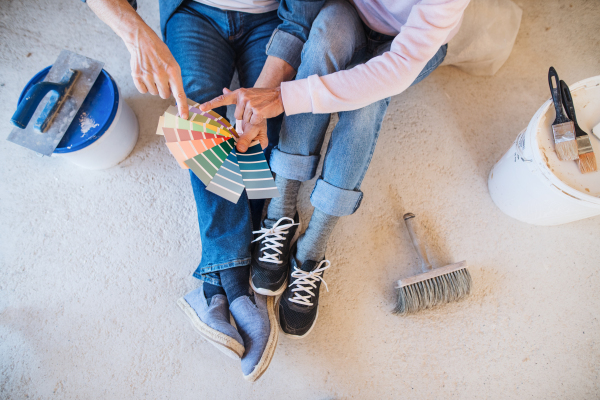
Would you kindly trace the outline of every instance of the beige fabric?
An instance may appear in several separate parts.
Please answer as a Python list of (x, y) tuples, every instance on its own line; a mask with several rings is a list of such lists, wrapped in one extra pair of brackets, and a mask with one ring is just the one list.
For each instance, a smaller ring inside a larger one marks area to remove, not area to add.
[(449, 43), (447, 56), (442, 65), (453, 65), (473, 75), (486, 76), (493, 76), (507, 60), (512, 50), (520, 25), (523, 10), (511, 0), (471, 0), (470, 5), (465, 9), (462, 25), (459, 31)]

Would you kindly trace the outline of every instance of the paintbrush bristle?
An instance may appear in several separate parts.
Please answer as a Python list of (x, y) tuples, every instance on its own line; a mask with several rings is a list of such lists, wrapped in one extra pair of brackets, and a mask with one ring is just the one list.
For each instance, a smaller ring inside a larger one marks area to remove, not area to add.
[(595, 156), (593, 151), (582, 154), (579, 154), (579, 168), (582, 173), (597, 172), (597, 165)]
[(578, 150), (577, 145), (575, 140), (567, 140), (559, 143), (555, 143), (555, 150), (559, 160), (564, 161), (570, 161), (577, 160), (579, 155), (578, 154)]
[(465, 297), (470, 293), (472, 285), (472, 280), (467, 267), (428, 279), (426, 279), (404, 286), (397, 288), (397, 304), (394, 312), (401, 315), (412, 313), (438, 305), (443, 304), (461, 299)]

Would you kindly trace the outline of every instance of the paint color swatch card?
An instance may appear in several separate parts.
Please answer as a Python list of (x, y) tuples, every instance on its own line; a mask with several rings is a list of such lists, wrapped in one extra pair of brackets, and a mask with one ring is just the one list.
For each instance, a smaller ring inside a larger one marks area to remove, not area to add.
[(215, 121), (200, 115), (191, 114), (194, 120), (186, 120), (178, 116), (176, 107), (172, 106), (167, 110), (163, 116), (164, 118), (164, 125), (165, 127), (189, 130), (198, 131), (230, 137), (234, 135)]
[(191, 115), (190, 119), (193, 119), (194, 114), (200, 115), (211, 119), (222, 126), (235, 136), (238, 137), (237, 133), (233, 127), (229, 123), (226, 119), (222, 117), (213, 111), (212, 110), (207, 112), (201, 111), (198, 107), (198, 103), (194, 106), (190, 106), (189, 111)]
[(249, 199), (258, 199), (278, 197), (280, 195), (275, 185), (274, 180), (263, 151), (258, 141), (253, 141), (246, 153), (240, 153), (235, 150), (238, 134), (228, 121), (213, 111), (203, 112), (197, 105), (189, 107), (190, 115), (187, 121), (177, 116), (177, 108), (172, 106), (159, 118), (159, 125), (156, 133), (164, 136), (167, 147), (182, 169), (190, 169), (206, 186), (208, 190), (229, 201), (237, 203), (245, 188)]
[(162, 127), (161, 131), (167, 142), (173, 142), (195, 140), (209, 140), (218, 139), (223, 141), (228, 139), (223, 136), (197, 131), (189, 130), (172, 128)]
[(213, 179), (207, 186), (207, 190), (208, 190), (236, 204), (245, 187), (238, 161), (235, 148), (228, 154), (228, 156), (215, 175)]
[(259, 199), (279, 197), (280, 195), (274, 181), (271, 170), (267, 163), (263, 150), (259, 142), (253, 142), (245, 153), (237, 153), (238, 162), (249, 199)]
[(203, 140), (180, 141), (174, 142), (166, 142), (167, 146), (182, 168), (187, 169), (188, 167), (185, 163), (185, 161), (202, 153), (212, 148), (225, 141), (225, 138), (221, 139)]
[(233, 149), (235, 145), (235, 140), (232, 138), (204, 152), (199, 155), (185, 161), (185, 163), (197, 176), (205, 185), (209, 184), (229, 154)]

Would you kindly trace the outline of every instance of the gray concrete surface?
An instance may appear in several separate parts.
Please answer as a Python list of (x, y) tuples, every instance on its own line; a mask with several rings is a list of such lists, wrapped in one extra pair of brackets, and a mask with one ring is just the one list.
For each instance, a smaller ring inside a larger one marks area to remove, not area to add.
[[(517, 1), (525, 13), (512, 57), (494, 77), (473, 77), (451, 67), (442, 67), (423, 82), (393, 99), (383, 126), (380, 142), (363, 187), (365, 197), (360, 211), (338, 223), (327, 254), (333, 266), (325, 276), (331, 290), (323, 295), (318, 325), (307, 340), (295, 341), (282, 337), (269, 371), (255, 385), (243, 381), (239, 365), (200, 339), (175, 304), (176, 299), (199, 284), (191, 275), (199, 261), (201, 246), (188, 174), (178, 167), (154, 129), (169, 101), (137, 93), (129, 76), (129, 54), (118, 38), (79, 1), (4, 1), (0, 3), (0, 127), (4, 138), (22, 86), (64, 48), (104, 61), (140, 120), (140, 140), (130, 157), (114, 169), (94, 172), (82, 170), (59, 159), (40, 158), (3, 140), (0, 144), (0, 395), (4, 399), (334, 399), (357, 398), (450, 399), (591, 399), (600, 397), (600, 285), (598, 241), (600, 217), (555, 227), (535, 227), (512, 220), (495, 207), (486, 189), (487, 174), (548, 95), (546, 72), (552, 64), (568, 84), (600, 73), (600, 4), (596, 1)], [(392, 315), (395, 280), (416, 271), (418, 264), (400, 216), (406, 211), (417, 213), (428, 228), (432, 259), (436, 265), (467, 259), (476, 289), (468, 300), (405, 318)], [(140, 1), (140, 14), (158, 30), (158, 2)], [(301, 215), (306, 223), (311, 211), (308, 199), (314, 181), (302, 188)]]

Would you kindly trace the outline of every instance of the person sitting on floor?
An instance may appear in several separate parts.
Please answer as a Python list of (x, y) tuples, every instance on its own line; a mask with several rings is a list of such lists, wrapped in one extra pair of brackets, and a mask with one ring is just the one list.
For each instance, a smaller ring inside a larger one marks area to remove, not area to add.
[[(224, 94), (200, 106), (204, 110), (236, 103), (235, 117), (257, 125), (286, 111), (278, 143), (271, 156), (271, 168), (276, 174), (275, 182), (282, 196), (271, 201), (258, 238), (260, 245), (256, 247), (252, 257), (251, 284), (255, 291), (282, 295), (279, 306), (280, 325), (284, 333), (299, 338), (306, 336), (316, 323), (320, 287), (325, 270), (332, 265), (325, 258), (326, 244), (339, 217), (354, 213), (360, 206), (363, 194), (360, 188), (372, 157), (385, 113), (391, 96), (398, 94), (421, 81), (443, 62), (449, 40), (458, 32), (468, 0), (352, 0), (327, 0), (313, 24), (302, 54), (302, 62), (294, 81), (282, 83), (279, 87), (266, 89), (240, 89), (233, 92), (224, 89)], [(332, 133), (324, 158), (322, 171), (311, 195), (311, 203), (315, 208), (307, 229), (292, 248), (293, 239), (300, 221), (296, 209), (299, 186), (316, 175), (325, 134), (333, 112), (339, 112), (339, 120)]]
[[(180, 116), (188, 118), (187, 94), (195, 102), (204, 102), (218, 95), (223, 87), (230, 84), (237, 68), (241, 86), (266, 88), (279, 86), (281, 82), (292, 79), (299, 67), (302, 48), (308, 37), (311, 24), (325, 0), (160, 0), (160, 22), (164, 43), (125, 0), (87, 0), (89, 7), (122, 38), (131, 54), (132, 76), (137, 89), (167, 99), (172, 93), (177, 102)], [(259, 226), (265, 200), (248, 201), (245, 192), (236, 205), (209, 191), (190, 170), (191, 183), (196, 203), (202, 243), (202, 259), (193, 276), (204, 281), (202, 286), (184, 296), (179, 303), (201, 334), (227, 355), (240, 360), (244, 377), (251, 381), (258, 379), (269, 365), (276, 346), (278, 328), (275, 322), (273, 299), (259, 294), (251, 294), (249, 283), (249, 266), (251, 259), (252, 221)], [(256, 126), (246, 123), (237, 145), (239, 152), (245, 152), (253, 139), (259, 139), (268, 158), (270, 150), (277, 142), (281, 119), (271, 119), (268, 124), (261, 123)], [(224, 116), (227, 108), (221, 107), (215, 111)], [(230, 311), (238, 328), (230, 324)]]

